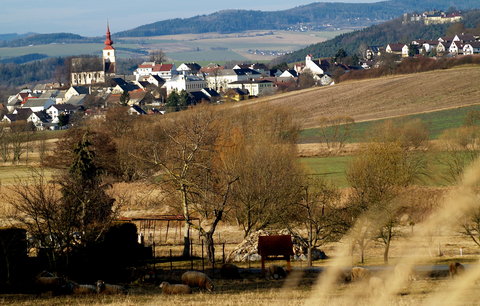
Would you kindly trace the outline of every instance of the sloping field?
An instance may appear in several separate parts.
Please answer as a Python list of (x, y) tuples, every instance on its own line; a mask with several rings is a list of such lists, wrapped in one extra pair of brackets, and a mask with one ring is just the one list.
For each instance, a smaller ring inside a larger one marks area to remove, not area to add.
[(273, 106), (285, 107), (289, 108), (294, 116), (304, 129), (318, 126), (318, 118), (322, 117), (345, 116), (351, 116), (357, 121), (375, 120), (385, 118), (402, 116), (470, 105), (480, 104), (480, 66), (466, 66), (458, 68), (374, 79), (346, 82), (331, 86), (281, 94), (252, 101), (248, 105), (262, 104), (267, 103)]

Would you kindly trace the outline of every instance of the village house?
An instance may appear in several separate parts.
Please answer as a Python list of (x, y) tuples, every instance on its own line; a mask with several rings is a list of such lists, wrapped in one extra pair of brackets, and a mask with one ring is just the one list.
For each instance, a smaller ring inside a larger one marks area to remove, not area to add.
[(190, 75), (176, 75), (171, 79), (166, 81), (164, 85), (163, 85), (166, 89), (168, 95), (174, 91), (181, 92), (179, 91), (185, 90), (186, 92), (199, 91), (203, 88), (207, 87), (207, 82), (202, 78), (196, 76)]
[(27, 109), (17, 109), (13, 111), (13, 112), (9, 114), (5, 114), (2, 119), (2, 122), (13, 123), (11, 122), (22, 121), (27, 121), (27, 120), (33, 112), (32, 111), (30, 108), (25, 108)]
[(327, 60), (314, 60), (312, 54), (311, 56), (310, 54), (306, 56), (305, 61), (305, 66), (300, 70), (302, 71), (295, 70), (301, 74), (308, 70), (313, 74), (311, 75), (323, 75), (328, 69), (329, 68), (329, 64)]
[(50, 107), (50, 106), (55, 104), (55, 101), (51, 98), (33, 98), (28, 100), (20, 107), (23, 108), (28, 108), (35, 112), (43, 111)]
[(49, 128), (53, 129), (55, 125), (51, 125), (51, 120), (52, 118), (45, 112), (47, 111), (38, 111), (30, 114), (31, 115), (27, 118), (27, 122), (31, 122), (35, 127), (38, 130), (44, 130), (45, 128)]
[(137, 81), (142, 77), (147, 77), (151, 75), (156, 75), (167, 81), (169, 80), (178, 73), (176, 69), (175, 64), (164, 64), (162, 63), (158, 64), (155, 62), (145, 62), (138, 66), (138, 67), (133, 73)]
[(66, 92), (64, 96), (65, 99), (63, 100), (65, 101), (69, 100), (71, 97), (76, 96), (83, 95), (87, 95), (91, 93), (91, 91), (89, 87), (81, 86), (71, 86)]
[(217, 91), (222, 91), (226, 89), (228, 84), (234, 82), (238, 81), (251, 80), (258, 79), (262, 77), (260, 73), (254, 70), (247, 68), (249, 69), (226, 69), (218, 70), (211, 74), (206, 77), (207, 86), (206, 87), (214, 89)]
[(480, 41), (476, 41), (474, 42), (470, 42), (465, 44), (463, 48), (463, 54), (466, 55), (480, 54)]
[(249, 98), (249, 94), (248, 90), (246, 90), (238, 88), (231, 88), (227, 90), (226, 90), (224, 94), (223, 95), (224, 100), (227, 102), (236, 102), (244, 100), (246, 100)]
[(71, 116), (72, 115), (76, 112), (82, 109), (82, 107), (77, 105), (68, 104), (64, 103), (66, 104), (59, 104), (51, 105), (46, 111), (46, 112), (51, 118), (51, 123), (57, 124), (59, 121), (59, 116), (62, 115), (67, 115)]
[(448, 52), (452, 55), (459, 55), (463, 54), (463, 50), (464, 44), (459, 41), (453, 41), (450, 46), (448, 50)]
[(366, 50), (365, 51), (364, 58), (367, 60), (373, 60), (381, 55), (381, 48), (378, 46), (368, 46)]
[(176, 69), (178, 74), (185, 75), (202, 76), (201, 72), (200, 71), (202, 67), (199, 64), (195, 63), (191, 62), (193, 63), (183, 63)]
[(274, 82), (267, 80), (245, 80), (241, 81), (237, 81), (227, 84), (227, 88), (237, 88), (247, 90), (251, 96), (258, 96), (269, 95), (274, 93)]
[(298, 72), (293, 69), (288, 69), (290, 70), (286, 70), (279, 76), (277, 77), (280, 79), (294, 79), (298, 78)]
[(409, 46), (405, 44), (397, 43), (391, 43), (393, 44), (388, 44), (385, 50), (388, 53), (393, 54), (400, 55), (403, 57), (408, 57), (409, 55)]
[(436, 49), (437, 54), (441, 55), (447, 53), (452, 43), (451, 41), (439, 41), (439, 42)]
[(38, 98), (48, 99), (49, 98), (55, 100), (55, 103), (63, 103), (66, 98), (65, 99), (66, 91), (64, 90), (51, 89), (44, 91)]

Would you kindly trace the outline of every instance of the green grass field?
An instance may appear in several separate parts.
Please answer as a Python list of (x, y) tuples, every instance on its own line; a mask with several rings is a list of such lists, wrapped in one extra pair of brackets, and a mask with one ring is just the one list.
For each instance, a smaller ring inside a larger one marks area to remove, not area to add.
[[(329, 181), (339, 188), (350, 187), (346, 177), (346, 173), (349, 164), (355, 156), (330, 156), (328, 157), (304, 157), (299, 159), (299, 161), (308, 174), (319, 176)], [(431, 152), (425, 154), (426, 164), (425, 174), (420, 175), (416, 183), (417, 184), (423, 186), (447, 186), (453, 184), (448, 179), (446, 172), (448, 167), (441, 161), (447, 156), (442, 152)]]
[[(399, 123), (415, 119), (421, 119), (427, 126), (430, 133), (430, 139), (437, 139), (446, 129), (457, 128), (463, 125), (465, 117), (468, 112), (473, 110), (480, 111), (480, 105), (475, 105), (473, 106), (463, 107), (452, 109), (419, 114), (399, 117), (392, 119), (378, 120), (355, 123), (353, 126), (351, 134), (347, 141), (351, 143), (361, 142), (365, 141), (365, 133), (370, 130), (376, 125), (388, 120), (392, 120)], [(322, 140), (318, 136), (319, 132), (319, 128), (301, 130), (299, 142), (302, 143), (312, 143), (319, 142)]]

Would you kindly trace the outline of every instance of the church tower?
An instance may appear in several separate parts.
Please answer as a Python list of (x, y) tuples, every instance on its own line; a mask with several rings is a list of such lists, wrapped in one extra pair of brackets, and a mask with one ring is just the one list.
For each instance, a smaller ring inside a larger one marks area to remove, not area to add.
[(103, 50), (103, 66), (105, 74), (106, 75), (116, 74), (116, 65), (115, 54), (115, 50), (112, 45), (113, 45), (113, 41), (111, 39), (111, 35), (108, 23), (107, 24), (106, 40), (104, 41), (105, 47)]

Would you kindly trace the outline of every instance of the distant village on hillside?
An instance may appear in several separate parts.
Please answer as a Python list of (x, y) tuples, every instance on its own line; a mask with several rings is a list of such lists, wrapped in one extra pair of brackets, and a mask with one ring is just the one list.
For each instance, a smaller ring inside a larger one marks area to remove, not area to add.
[[(386, 59), (398, 61), (413, 57), (453, 57), (480, 54), (480, 32), (475, 35), (459, 33), (451, 37), (441, 37), (436, 40), (417, 39), (407, 44), (390, 43), (385, 46), (370, 46), (363, 50), (361, 56), (355, 56), (354, 62), (346, 63), (340, 60), (346, 56), (339, 45), (339, 53), (334, 59), (315, 59), (314, 55), (307, 55), (304, 62), (295, 64), (290, 67), (284, 65), (280, 68), (272, 69), (261, 63), (239, 64), (229, 68), (213, 63), (203, 67), (196, 63), (182, 63), (177, 68), (176, 64), (151, 61), (144, 62), (130, 75), (117, 75), (116, 54), (108, 25), (100, 62), (97, 58), (81, 58), (73, 59), (70, 75), (70, 84), (39, 84), (32, 88), (26, 88), (8, 98), (2, 109), (2, 122), (28, 121), (34, 129), (42, 130), (47, 129), (53, 130), (68, 128), (77, 118), (85, 116), (96, 117), (104, 117), (107, 108), (117, 105), (128, 107), (128, 113), (132, 115), (160, 115), (170, 111), (178, 111), (202, 103), (235, 102), (313, 86), (325, 86), (335, 84), (336, 77), (353, 70), (370, 69), (380, 66)], [(429, 12), (419, 15), (404, 15), (404, 22), (420, 22), (431, 23), (456, 22), (462, 18), (460, 13), (448, 14), (441, 12)]]

